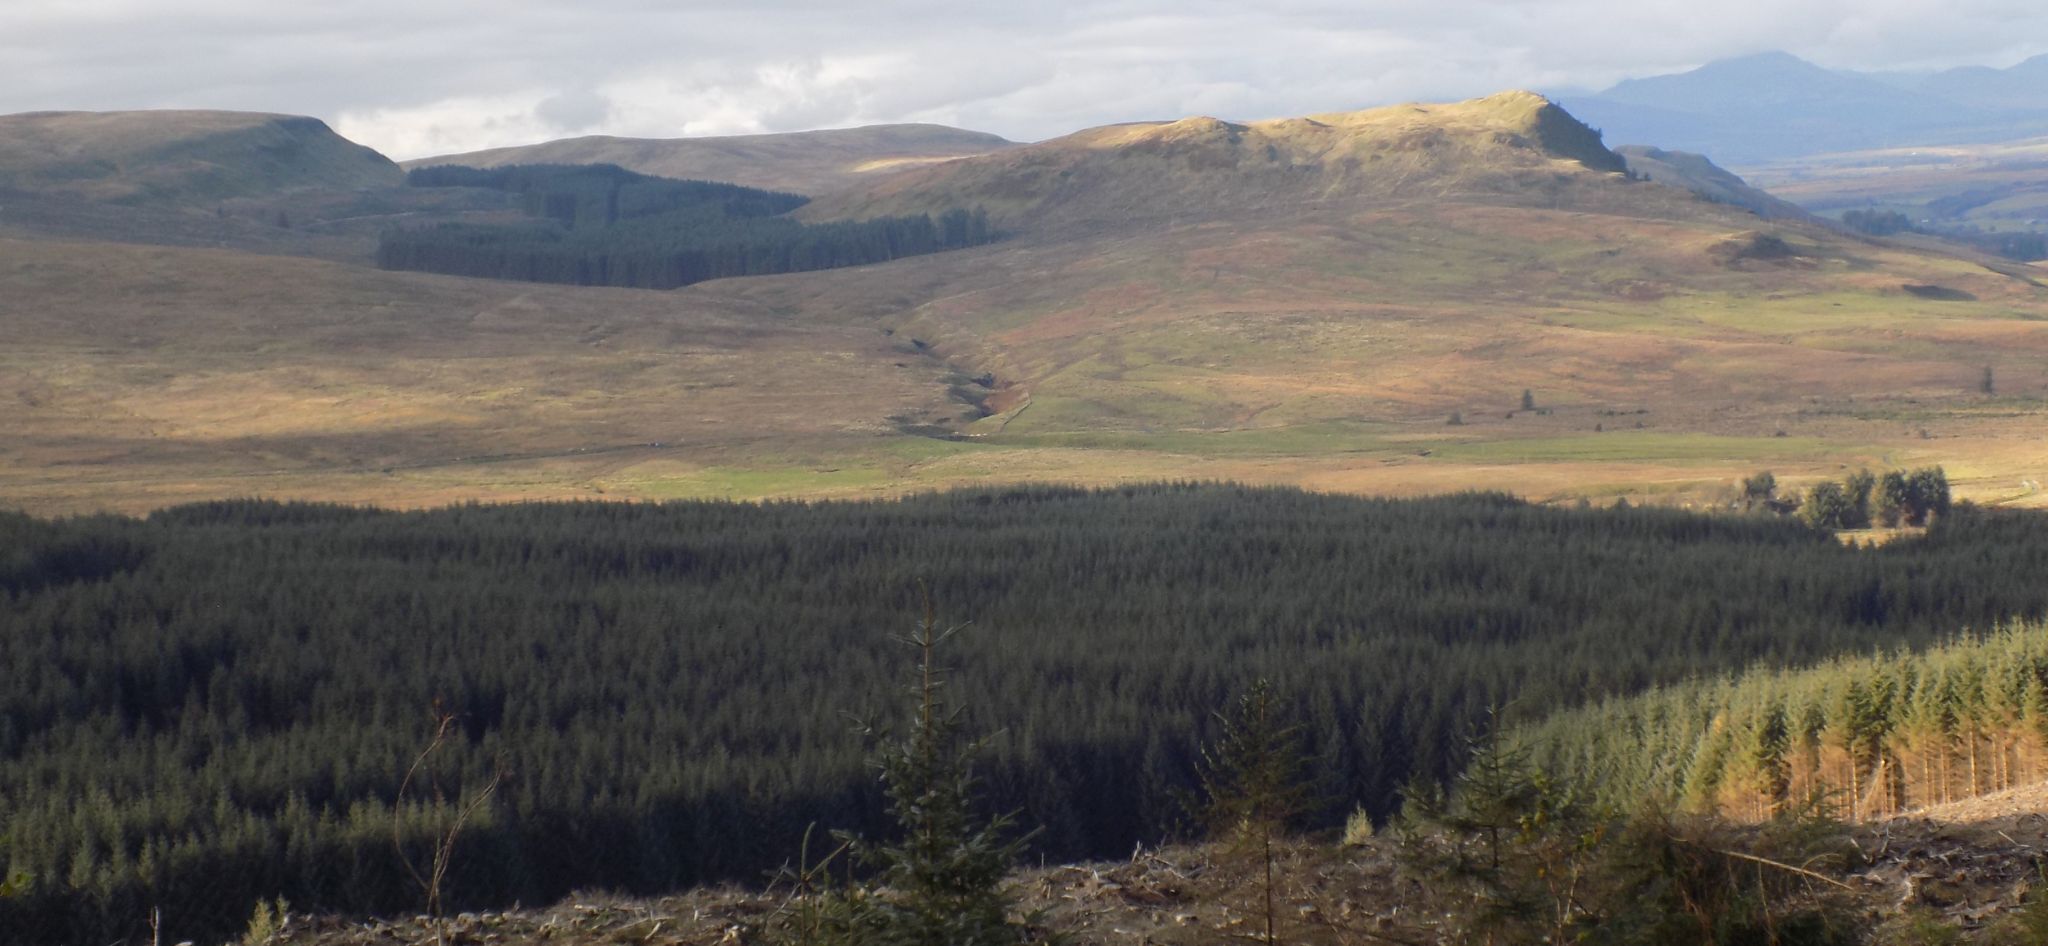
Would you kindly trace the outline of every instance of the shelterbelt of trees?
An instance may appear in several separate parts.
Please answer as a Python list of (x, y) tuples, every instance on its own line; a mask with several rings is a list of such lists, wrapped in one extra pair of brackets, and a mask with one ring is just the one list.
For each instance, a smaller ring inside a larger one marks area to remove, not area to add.
[(667, 289), (715, 278), (795, 272), (859, 265), (988, 243), (993, 237), (986, 213), (978, 208), (948, 211), (936, 219), (925, 215), (806, 225), (782, 215), (805, 204), (808, 198), (724, 184), (649, 177), (608, 165), (534, 165), (497, 168), (427, 167), (409, 173), (411, 187), (480, 187), (510, 193), (533, 222), (518, 224), (448, 224), (388, 230), (381, 235), (375, 259), (381, 268), (538, 282)]
[[(793, 855), (807, 825), (879, 829), (883, 800), (845, 715), (891, 707), (922, 581), (947, 619), (972, 621), (950, 647), (971, 730), (996, 733), (982, 766), (991, 810), (1020, 808), (1046, 858), (1116, 855), (1172, 832), (1216, 708), (1262, 677), (1309, 733), (1325, 795), (1385, 816), (1406, 781), (1454, 774), (1470, 731), (1498, 704), (1528, 715), (1758, 662), (1778, 666), (1931, 641), (2048, 612), (2048, 523), (2036, 515), (1958, 507), (1921, 537), (1855, 550), (1795, 520), (1648, 509), (1565, 511), (1486, 494), (1398, 502), (1217, 485), (1159, 485), (1100, 491), (1022, 487), (848, 503), (539, 504), (397, 512), (255, 501), (175, 507), (144, 518), (0, 519), (0, 865), (24, 879), (0, 905), (0, 925), (26, 946), (138, 937), (152, 905), (172, 910), (180, 938), (213, 939), (239, 931), (258, 898), (282, 896), (298, 909), (355, 913), (418, 910), (419, 893), (394, 850), (394, 834), (417, 861), (456, 806), (502, 777), (465, 832), (445, 886), (449, 908), (551, 900), (580, 887), (652, 892), (720, 878), (751, 880)], [(400, 797), (406, 771), (432, 732), (434, 703), (458, 717), (454, 737)]]

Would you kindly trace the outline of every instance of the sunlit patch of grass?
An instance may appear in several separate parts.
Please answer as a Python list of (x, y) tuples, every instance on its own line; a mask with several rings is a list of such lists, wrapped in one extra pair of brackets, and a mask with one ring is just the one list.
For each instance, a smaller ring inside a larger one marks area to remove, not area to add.
[(1697, 433), (1673, 433), (1646, 431), (1617, 431), (1576, 436), (1544, 437), (1445, 443), (1432, 447), (1431, 461), (1453, 463), (1487, 462), (1508, 463), (1539, 463), (1589, 461), (1646, 461), (1715, 463), (1732, 461), (1813, 460), (1843, 449), (1820, 439), (1797, 437), (1748, 438)]
[(603, 481), (604, 490), (650, 499), (714, 498), (759, 499), (784, 496), (817, 495), (884, 488), (897, 478), (879, 467), (768, 468), (724, 467), (701, 467), (691, 472), (662, 475), (624, 476)]
[(1237, 430), (1140, 432), (1124, 431), (1075, 431), (1028, 434), (1003, 434), (992, 441), (1010, 447), (1048, 447), (1145, 451), (1201, 457), (1339, 457), (1348, 455), (1399, 452), (1406, 447), (1388, 438), (1386, 425), (1334, 421), (1321, 423)]

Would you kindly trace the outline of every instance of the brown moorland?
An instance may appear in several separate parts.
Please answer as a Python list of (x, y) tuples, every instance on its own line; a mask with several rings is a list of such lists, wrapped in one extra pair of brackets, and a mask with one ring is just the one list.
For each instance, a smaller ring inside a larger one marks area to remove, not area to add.
[(295, 188), (342, 189), (398, 185), (401, 169), (379, 153), (344, 139), (315, 118), (243, 112), (161, 110), (108, 112), (46, 112), (0, 115), (0, 188), (129, 203), (197, 203)]
[(904, 171), (822, 198), (803, 211), (814, 220), (983, 205), (1010, 235), (999, 244), (869, 267), (708, 283), (667, 293), (547, 287), (389, 273), (314, 261), (88, 243), (14, 242), (0, 254), (0, 318), (12, 409), (0, 417), (0, 498), (39, 511), (148, 508), (183, 499), (253, 494), (414, 505), (466, 498), (870, 495), (984, 482), (1222, 478), (1393, 494), (1493, 487), (1545, 500), (1716, 502), (1741, 475), (1768, 467), (1790, 486), (1850, 469), (1944, 464), (1964, 498), (2037, 505), (2048, 456), (2048, 272), (1853, 237), (1797, 220), (1771, 221), (1628, 175), (1592, 132), (1537, 95), (1511, 93), (1470, 102), (1241, 124), (1205, 119), (1119, 126)]
[(947, 411), (941, 373), (932, 360), (904, 354), (874, 330), (802, 321), (758, 308), (660, 293), (525, 285), (395, 273), (312, 260), (176, 248), (0, 240), (0, 318), (12, 343), (1, 349), (0, 497), (39, 510), (137, 509), (215, 496), (268, 495), (407, 505), (471, 499), (596, 496), (604, 470), (630, 460), (684, 453), (700, 461), (733, 453), (781, 455), (799, 442), (832, 452), (898, 436), (884, 419), (896, 413)]

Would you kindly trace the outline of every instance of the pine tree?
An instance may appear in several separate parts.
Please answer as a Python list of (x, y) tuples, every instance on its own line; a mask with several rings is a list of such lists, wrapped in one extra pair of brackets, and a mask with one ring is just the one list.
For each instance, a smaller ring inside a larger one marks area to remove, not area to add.
[(1460, 922), (1475, 943), (1499, 944), (1536, 941), (1545, 936), (1562, 943), (1584, 919), (1576, 880), (1585, 872), (1591, 816), (1572, 794), (1536, 769), (1526, 749), (1506, 740), (1495, 712), (1484, 735), (1471, 740), (1470, 762), (1447, 794), (1433, 786), (1410, 788), (1406, 801), (1403, 857), (1409, 870), (1465, 901)]
[(1318, 805), (1315, 791), (1307, 772), (1308, 758), (1303, 747), (1304, 727), (1285, 721), (1267, 680), (1260, 679), (1225, 713), (1219, 713), (1220, 737), (1201, 751), (1200, 777), (1204, 798), (1198, 814), (1212, 836), (1225, 842), (1228, 854), (1257, 859), (1261, 877), (1259, 910), (1263, 921), (1263, 943), (1277, 943), (1277, 925), (1275, 865), (1278, 842)]
[(1878, 478), (1866, 468), (1848, 476), (1844, 483), (1852, 508), (1852, 517), (1848, 525), (1852, 528), (1869, 528), (1872, 524), (1872, 499)]
[(945, 683), (935, 650), (965, 626), (940, 630), (927, 592), (923, 618), (915, 632), (902, 640), (919, 651), (909, 734), (881, 745), (874, 761), (883, 781), (891, 815), (903, 834), (894, 844), (871, 847), (852, 841), (855, 857), (877, 870), (878, 891), (856, 898), (856, 920), (846, 926), (856, 942), (878, 946), (979, 946), (1022, 941), (1024, 928), (1008, 919), (1012, 903), (1003, 881), (1029, 839), (1014, 834), (1015, 814), (981, 818), (973, 812), (979, 783), (970, 764), (982, 743), (962, 739), (959, 711), (942, 698)]
[(1766, 505), (1774, 498), (1777, 486), (1774, 474), (1767, 470), (1743, 479), (1742, 492), (1746, 509), (1752, 509), (1761, 504)]
[(1888, 528), (1897, 527), (1908, 515), (1911, 502), (1911, 492), (1906, 475), (1899, 471), (1886, 471), (1879, 480), (1874, 493), (1873, 510), (1876, 522)]
[(1787, 758), (1792, 748), (1792, 735), (1789, 719), (1782, 704), (1774, 703), (1764, 710), (1755, 725), (1745, 761), (1754, 773), (1755, 787), (1764, 800), (1764, 815), (1776, 817), (1787, 800), (1791, 784), (1790, 765)]
[(1916, 470), (1906, 477), (1907, 506), (1909, 511), (1908, 520), (1912, 525), (1924, 525), (1949, 512), (1951, 507), (1951, 492), (1944, 470), (1938, 466)]
[(1816, 528), (1833, 530), (1849, 528), (1854, 518), (1854, 501), (1845, 491), (1842, 485), (1834, 482), (1822, 482), (1814, 486), (1808, 493), (1800, 511), (1801, 518)]

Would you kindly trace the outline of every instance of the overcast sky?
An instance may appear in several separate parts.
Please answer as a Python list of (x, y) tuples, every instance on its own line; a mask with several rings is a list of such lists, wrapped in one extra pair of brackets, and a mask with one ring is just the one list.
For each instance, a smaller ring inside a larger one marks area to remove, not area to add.
[(2048, 4), (2037, 0), (1381, 0), (944, 0), (759, 0), (749, 3), (648, 0), (0, 0), (0, 111), (198, 106), (318, 115), (347, 136), (400, 159), (583, 134), (667, 137), (796, 130), (898, 121), (940, 122), (1031, 141), (1106, 122), (1203, 114), (1248, 119), (1349, 109), (1401, 101), (1468, 97), (1508, 88), (1602, 88), (1622, 78), (1683, 70), (1720, 57), (1782, 48), (1831, 67), (1928, 68), (1968, 64), (2003, 66), (2048, 50)]

